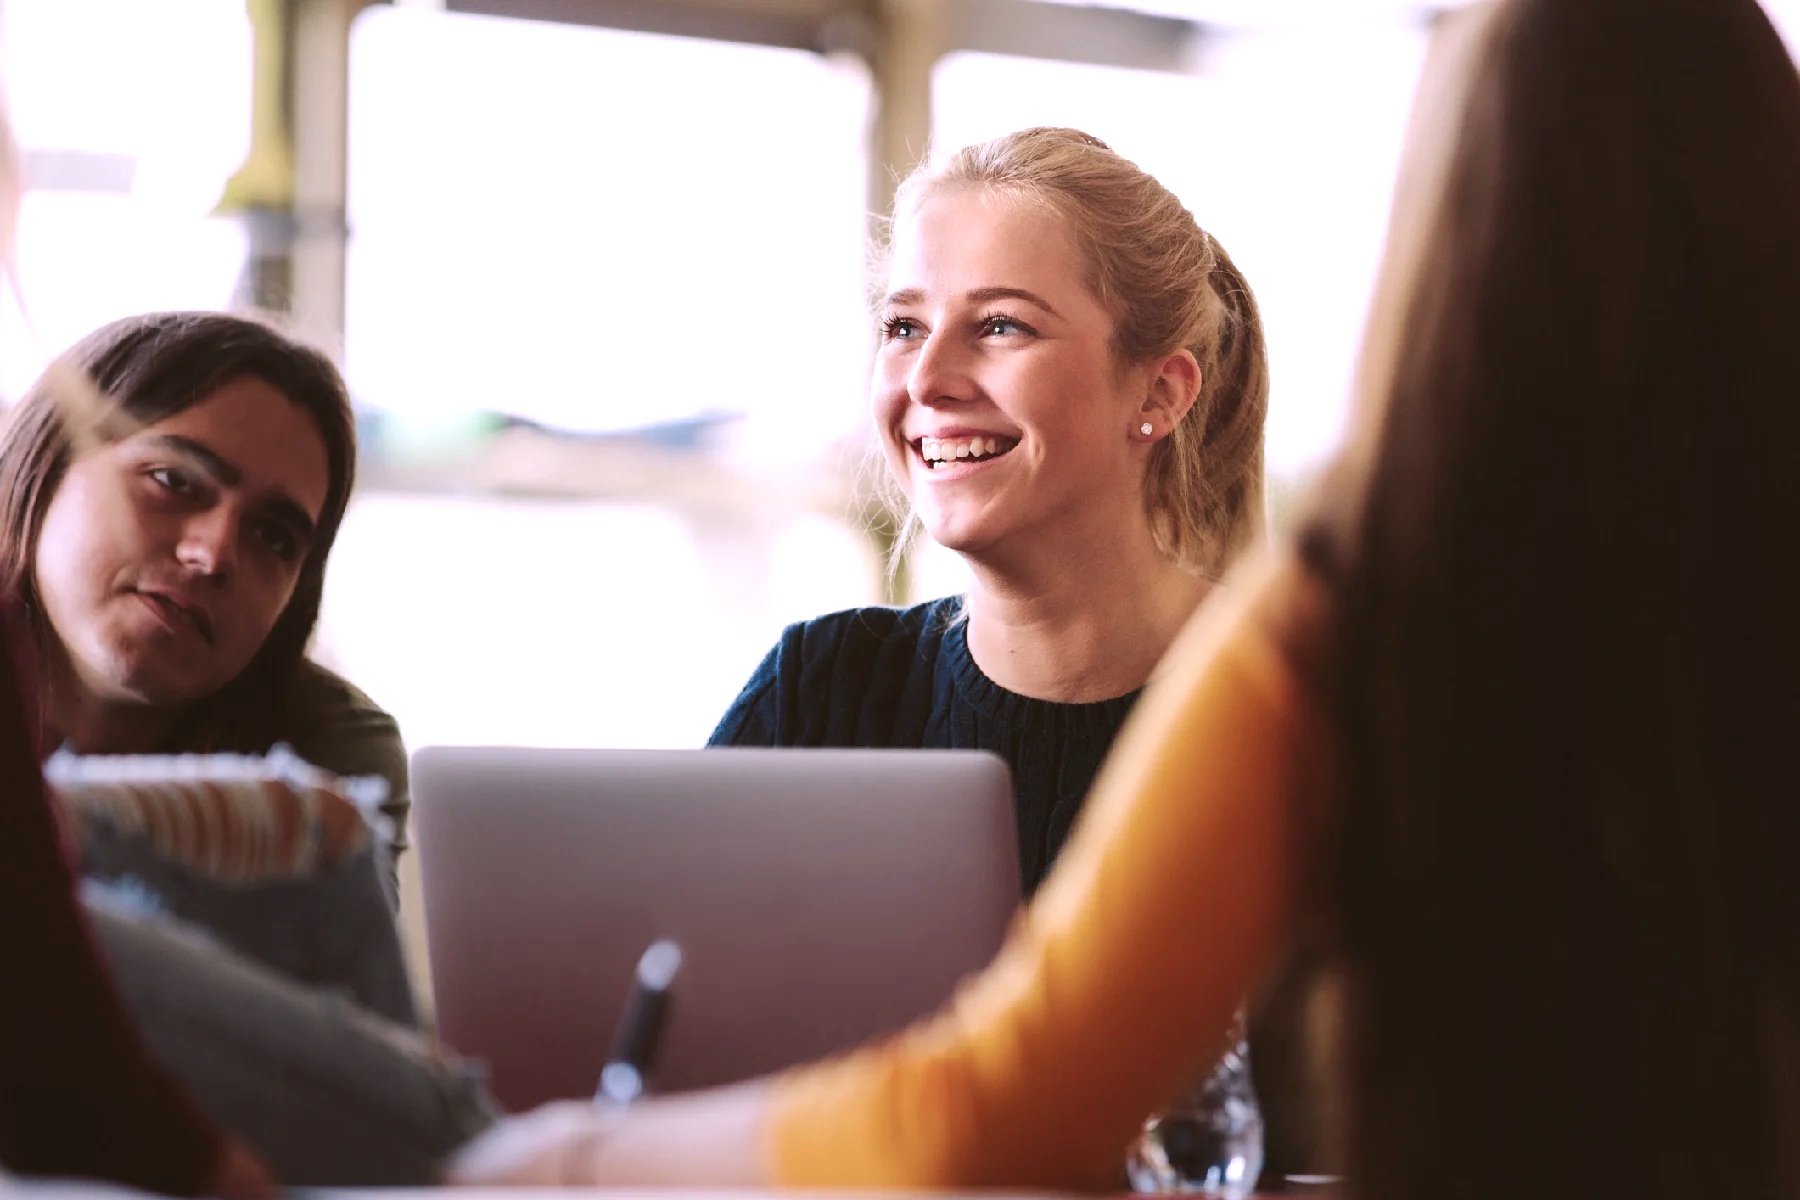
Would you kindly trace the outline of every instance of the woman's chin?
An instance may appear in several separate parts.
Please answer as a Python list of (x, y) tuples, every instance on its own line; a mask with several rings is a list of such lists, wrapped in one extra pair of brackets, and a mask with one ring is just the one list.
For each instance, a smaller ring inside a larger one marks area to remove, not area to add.
[(107, 672), (110, 694), (148, 708), (182, 708), (219, 690), (226, 683), (209, 674), (195, 671), (192, 664), (170, 656), (144, 654), (130, 657), (121, 657), (110, 664), (112, 670)]
[(995, 545), (998, 535), (981, 522), (934, 521), (925, 518), (922, 522), (923, 530), (936, 544), (963, 557), (978, 559)]

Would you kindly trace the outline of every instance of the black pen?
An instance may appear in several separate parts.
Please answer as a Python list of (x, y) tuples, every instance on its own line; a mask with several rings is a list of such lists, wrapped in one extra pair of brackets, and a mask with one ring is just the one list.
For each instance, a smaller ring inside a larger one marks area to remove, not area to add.
[(664, 1026), (671, 986), (683, 960), (680, 945), (669, 939), (659, 939), (648, 947), (638, 962), (632, 988), (614, 1038), (609, 1057), (602, 1070), (595, 1096), (595, 1104), (628, 1105), (642, 1095)]

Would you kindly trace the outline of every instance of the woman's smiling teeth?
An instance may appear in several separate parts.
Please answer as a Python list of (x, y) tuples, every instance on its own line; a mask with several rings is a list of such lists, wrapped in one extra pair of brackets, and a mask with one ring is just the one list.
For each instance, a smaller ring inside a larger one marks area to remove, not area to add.
[(1017, 445), (1016, 439), (987, 436), (978, 436), (966, 438), (944, 439), (929, 437), (921, 438), (918, 443), (918, 452), (929, 468), (936, 469), (957, 461), (987, 459), (1005, 454)]

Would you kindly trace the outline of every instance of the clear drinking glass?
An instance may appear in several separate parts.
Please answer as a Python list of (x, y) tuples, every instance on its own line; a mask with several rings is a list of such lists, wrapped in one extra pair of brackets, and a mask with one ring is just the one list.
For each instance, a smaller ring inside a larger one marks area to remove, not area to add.
[(1258, 1181), (1264, 1158), (1264, 1127), (1251, 1076), (1249, 1050), (1242, 1012), (1233, 1023), (1231, 1046), (1209, 1075), (1168, 1110), (1150, 1118), (1127, 1158), (1127, 1171), (1132, 1189), (1141, 1193), (1196, 1193), (1233, 1200), (1249, 1195)]

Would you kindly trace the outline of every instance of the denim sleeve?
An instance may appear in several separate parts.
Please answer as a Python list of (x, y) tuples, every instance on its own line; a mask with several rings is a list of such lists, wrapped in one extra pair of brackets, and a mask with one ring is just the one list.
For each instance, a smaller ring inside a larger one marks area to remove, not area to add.
[(380, 851), (372, 839), (363, 849), (327, 871), (309, 877), (244, 884), (222, 883), (168, 860), (140, 838), (98, 826), (84, 839), (84, 871), (91, 895), (105, 894), (116, 904), (190, 924), (230, 948), (299, 983), (336, 990), (375, 1013), (402, 1025), (417, 1025), (418, 1017), (391, 908), (387, 884), (378, 866)]
[(134, 916), (100, 904), (89, 909), (121, 992), (149, 1047), (210, 1116), (258, 1150), (283, 1184), (303, 1186), (419, 1186), (438, 1182), (443, 1158), (493, 1121), (496, 1113), (476, 1065), (444, 1054), (422, 1035), (366, 1012), (333, 990), (304, 986), (164, 918)]

